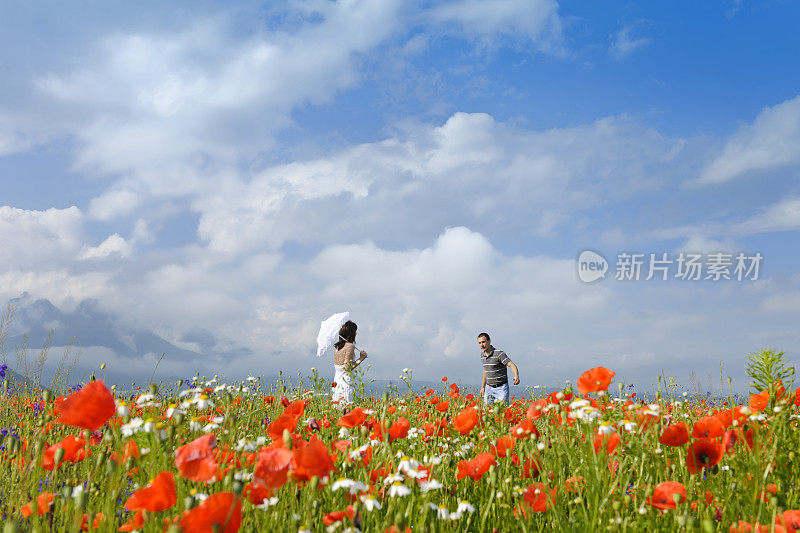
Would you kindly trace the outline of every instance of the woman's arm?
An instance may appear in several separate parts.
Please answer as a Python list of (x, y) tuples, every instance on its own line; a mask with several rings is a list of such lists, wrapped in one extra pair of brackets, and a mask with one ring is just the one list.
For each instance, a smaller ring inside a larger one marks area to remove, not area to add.
[[(363, 349), (360, 353), (360, 356), (358, 360), (353, 362), (349, 363), (349, 367), (348, 370), (352, 370), (356, 368), (367, 358), (367, 354)], [(353, 349), (353, 356), (354, 354), (354, 347)], [(352, 360), (352, 356), (351, 354), (351, 358)]]

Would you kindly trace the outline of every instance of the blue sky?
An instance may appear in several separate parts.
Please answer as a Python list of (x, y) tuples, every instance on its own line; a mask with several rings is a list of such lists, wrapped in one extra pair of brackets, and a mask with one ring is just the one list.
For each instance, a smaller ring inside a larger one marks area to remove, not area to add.
[[(604, 363), (629, 381), (650, 382), (662, 368), (684, 380), (718, 371), (719, 361), (742, 387), (744, 354), (768, 345), (797, 356), (800, 301), (798, 234), (800, 227), (800, 71), (796, 67), (800, 39), (792, 30), (800, 10), (792, 1), (605, 3), (523, 0), (422, 2), (309, 0), (288, 2), (99, 4), (83, 11), (60, 3), (0, 7), (0, 68), (5, 82), (0, 87), (0, 234), (4, 242), (0, 295), (7, 300), (25, 292), (69, 310), (91, 297), (124, 327), (148, 328), (185, 349), (204, 351), (197, 370), (239, 374), (329, 366), (311, 356), (317, 323), (333, 312), (350, 309), (372, 354), (372, 376), (389, 379), (410, 362), (420, 378), (452, 377), (476, 382), (474, 335), (487, 329), (518, 363), (527, 384), (572, 379), (585, 368)], [(764, 257), (760, 278), (752, 282), (620, 282), (609, 278), (587, 286), (576, 278), (575, 257), (589, 247), (613, 262), (617, 253), (760, 252)], [(88, 346), (87, 367), (115, 356)], [(192, 343), (197, 330), (217, 342), (213, 349)], [(232, 346), (251, 349), (254, 355), (222, 359)]]

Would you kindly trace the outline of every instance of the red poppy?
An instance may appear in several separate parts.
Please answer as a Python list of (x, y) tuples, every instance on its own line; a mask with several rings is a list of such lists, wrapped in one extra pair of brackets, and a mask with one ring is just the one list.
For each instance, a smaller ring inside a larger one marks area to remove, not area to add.
[(118, 531), (123, 532), (131, 532), (140, 530), (143, 528), (145, 520), (144, 519), (143, 511), (139, 511), (132, 516), (131, 516), (128, 522), (122, 524)]
[[(683, 484), (678, 482), (670, 481), (665, 481), (656, 486), (653, 493), (648, 502), (651, 506), (661, 509), (676, 509), (678, 503), (684, 503), (687, 499), (687, 493)], [(679, 495), (679, 499), (675, 497)]]
[(617, 446), (621, 440), (621, 437), (617, 432), (609, 434), (598, 434), (594, 437), (593, 444), (595, 453), (600, 453), (601, 450), (605, 452), (608, 456), (614, 453)]
[(533, 483), (526, 488), (524, 496), (525, 503), (530, 507), (533, 512), (543, 512), (547, 510), (548, 500), (549, 498), (551, 507), (555, 502), (556, 492), (555, 488), (551, 489), (543, 483)]
[(469, 407), (458, 413), (452, 420), (452, 425), (460, 434), (465, 435), (469, 433), (478, 423), (478, 411), (473, 407)]
[[(42, 515), (47, 513), (52, 502), (53, 502), (55, 495), (54, 493), (42, 492), (36, 499), (35, 503), (37, 515)], [(30, 503), (23, 505), (20, 510), (23, 517), (27, 518), (33, 514), (32, 504), (35, 502), (30, 502)]]
[(290, 465), (294, 457), (293, 453), (285, 448), (269, 446), (261, 449), (258, 454), (253, 479), (257, 482), (269, 488), (278, 488), (282, 486), (286, 483)]
[(533, 420), (529, 418), (524, 418), (517, 425), (510, 427), (510, 434), (518, 439), (522, 439), (527, 437), (532, 434), (538, 437), (539, 436), (539, 432), (534, 424)]
[[(92, 524), (92, 529), (99, 529), (100, 526), (104, 518), (104, 514), (102, 512), (94, 513)], [(86, 531), (89, 529), (88, 524), (88, 514), (84, 513), (82, 519), (80, 527), (81, 531)]]
[(591, 392), (606, 391), (612, 380), (616, 373), (601, 366), (590, 369), (583, 373), (578, 379), (576, 384), (580, 393), (585, 394)]
[(328, 526), (341, 521), (347, 518), (352, 519), (355, 514), (355, 510), (352, 505), (348, 505), (346, 510), (340, 511), (335, 511), (327, 514), (323, 516), (323, 523)]
[[(741, 520), (736, 523), (731, 525), (729, 529), (730, 533), (786, 533), (786, 529), (776, 523), (773, 530), (773, 526), (767, 524), (763, 525), (758, 522), (751, 524)], [(777, 522), (777, 516), (775, 521)]]
[(400, 417), (393, 423), (389, 429), (389, 438), (390, 442), (391, 442), (399, 438), (405, 438), (407, 435), (410, 428), (410, 422), (404, 417)]
[(692, 436), (696, 438), (714, 438), (721, 437), (725, 431), (725, 426), (717, 417), (706, 416), (701, 418), (694, 424)]
[(182, 477), (194, 481), (206, 482), (219, 475), (219, 469), (213, 455), (213, 450), (216, 446), (215, 438), (213, 434), (208, 434), (178, 448), (175, 452), (176, 457), (174, 463)]
[(732, 454), (734, 453), (735, 444), (740, 441), (741, 435), (741, 430), (737, 428), (728, 430), (724, 434), (722, 440), (722, 446), (725, 453)]
[(134, 492), (128, 499), (124, 506), (129, 510), (146, 510), (152, 512), (160, 512), (170, 508), (177, 502), (176, 487), (173, 473), (169, 472), (160, 472), (149, 486)]
[(116, 412), (115, 398), (101, 380), (90, 382), (56, 406), (55, 412), (58, 416), (56, 422), (67, 425), (78, 427), (92, 431), (96, 430), (105, 424)]
[(212, 494), (197, 507), (191, 510), (180, 519), (180, 527), (183, 532), (198, 533), (234, 533), (238, 531), (242, 520), (241, 501), (231, 492)]
[(684, 422), (679, 422), (666, 427), (663, 431), (659, 439), (659, 442), (664, 445), (671, 446), (681, 446), (689, 441), (688, 428)]
[(719, 411), (713, 415), (716, 418), (721, 422), (726, 430), (733, 423), (733, 419), (734, 413), (730, 410), (723, 410)]
[(447, 382), (448, 380), (449, 379), (445, 376), (446, 377), (442, 377), (441, 381), (443, 382)]
[(541, 465), (538, 459), (531, 457), (526, 460), (522, 465), (521, 474), (521, 478), (524, 479), (531, 477), (537, 478), (541, 471)]
[[(43, 469), (51, 471), (64, 462), (68, 461), (74, 463), (81, 461), (85, 458), (86, 454), (85, 443), (87, 442), (83, 439), (77, 439), (71, 435), (67, 435), (61, 442), (47, 448), (44, 453), (43, 458)], [(64, 450), (64, 454), (59, 464), (55, 464), (55, 458), (56, 452), (59, 448)]]
[(457, 481), (467, 476), (477, 480), (478, 480), (488, 471), (491, 466), (496, 464), (495, 457), (490, 453), (480, 453), (475, 458), (470, 461), (462, 460), (457, 465), (458, 470), (457, 477)]
[(769, 392), (765, 390), (757, 394), (752, 394), (749, 400), (749, 404), (750, 408), (754, 411), (761, 411), (768, 407), (769, 401)]
[(498, 457), (507, 457), (508, 453), (514, 450), (515, 440), (509, 435), (505, 435), (499, 438), (498, 438), (495, 445), (490, 445), (490, 449), (492, 453)]
[(790, 533), (795, 533), (800, 531), (800, 510), (786, 510), (780, 515), (776, 517), (776, 524), (782, 526)]
[(294, 416), (292, 417), (298, 418), (302, 417), (305, 411), (306, 402), (303, 400), (297, 400), (287, 405), (282, 414), (283, 415)]
[(257, 482), (252, 482), (244, 487), (243, 493), (250, 503), (254, 505), (260, 505), (267, 499), (271, 498), (274, 491)]
[(581, 476), (573, 476), (568, 478), (565, 482), (565, 487), (567, 492), (574, 493), (580, 492), (584, 489), (586, 484), (585, 479)]
[(721, 443), (713, 439), (700, 439), (693, 442), (689, 447), (687, 453), (687, 468), (692, 473), (697, 473), (699, 469), (711, 467), (720, 461), (724, 453), (724, 451)]
[(311, 479), (311, 477), (316, 476), (320, 479), (329, 475), (331, 471), (335, 470), (334, 463), (327, 450), (327, 446), (321, 441), (314, 436), (309, 442), (294, 449), (294, 460), (297, 466), (295, 471), (291, 474), (294, 478), (305, 481)]
[(283, 436), (285, 430), (292, 434), (295, 430), (300, 417), (288, 415), (284, 412), (268, 425), (267, 433), (273, 441), (277, 441), (282, 440)]
[(544, 411), (543, 410), (547, 405), (548, 403), (546, 399), (540, 399), (533, 402), (529, 408), (526, 413), (526, 417), (534, 420), (538, 420), (542, 415)]
[(337, 426), (348, 428), (351, 428), (359, 426), (365, 422), (367, 415), (362, 407), (357, 407), (348, 413), (342, 416), (337, 423)]
[(448, 410), (450, 405), (448, 401), (443, 401), (436, 406), (436, 409), (441, 412), (447, 411)]

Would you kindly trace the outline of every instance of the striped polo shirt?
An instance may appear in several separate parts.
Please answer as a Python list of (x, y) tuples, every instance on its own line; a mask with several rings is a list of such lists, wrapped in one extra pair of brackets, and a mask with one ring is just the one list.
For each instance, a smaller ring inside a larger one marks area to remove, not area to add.
[(485, 352), (481, 352), (481, 357), (486, 377), (486, 384), (492, 387), (497, 387), (508, 383), (507, 368), (507, 364), (511, 359), (502, 351), (492, 347), (491, 353), (487, 356)]

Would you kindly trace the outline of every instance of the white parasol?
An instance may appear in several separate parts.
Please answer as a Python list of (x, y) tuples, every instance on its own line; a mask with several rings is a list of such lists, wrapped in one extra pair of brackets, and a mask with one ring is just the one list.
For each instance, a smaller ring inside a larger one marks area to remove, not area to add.
[(349, 320), (350, 316), (349, 311), (335, 314), (323, 321), (322, 320), (318, 335), (317, 342), (318, 347), (316, 356), (321, 357), (326, 350), (333, 344), (338, 341), (339, 336), (339, 332), (343, 324)]

